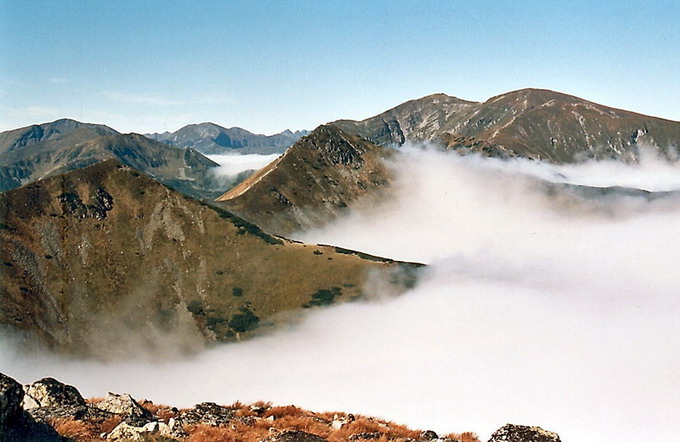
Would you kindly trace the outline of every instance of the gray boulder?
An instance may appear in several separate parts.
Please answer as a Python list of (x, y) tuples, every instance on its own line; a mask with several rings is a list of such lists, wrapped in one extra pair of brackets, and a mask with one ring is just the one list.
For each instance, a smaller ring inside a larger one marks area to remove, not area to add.
[(488, 442), (561, 442), (558, 434), (550, 431), (548, 431), (536, 426), (529, 426), (506, 424), (495, 432), (494, 432)]
[(85, 407), (86, 403), (84, 399), (75, 387), (62, 383), (51, 377), (46, 377), (27, 386), (25, 394), (33, 400), (38, 407)]
[(293, 430), (286, 430), (262, 440), (261, 442), (326, 442), (328, 439), (313, 434), (301, 431)]
[(95, 404), (98, 409), (115, 414), (122, 415), (124, 422), (135, 427), (141, 427), (153, 420), (152, 414), (147, 410), (141, 406), (128, 394), (117, 394), (109, 392), (103, 400)]
[(216, 427), (225, 426), (236, 418), (235, 413), (232, 409), (215, 404), (211, 402), (204, 402), (196, 405), (191, 409), (187, 410), (181, 414), (182, 422), (189, 425), (200, 424)]

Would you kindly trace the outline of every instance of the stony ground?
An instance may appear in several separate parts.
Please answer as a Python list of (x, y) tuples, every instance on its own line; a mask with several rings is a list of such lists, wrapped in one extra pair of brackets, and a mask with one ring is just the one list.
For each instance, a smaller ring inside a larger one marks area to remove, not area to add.
[[(187, 409), (155, 404), (148, 400), (137, 401), (129, 395), (110, 393), (103, 398), (85, 400), (75, 387), (64, 384), (52, 378), (45, 378), (28, 385), (22, 385), (13, 379), (0, 373), (0, 441), (82, 441), (103, 440), (126, 441), (217, 441), (250, 442), (317, 442), (362, 441), (367, 440), (413, 442), (428, 441), (451, 442), (480, 442), (476, 434), (469, 432), (438, 435), (433, 431), (413, 430), (401, 425), (375, 418), (345, 413), (316, 413), (293, 406), (273, 406), (269, 403), (242, 404), (238, 402), (227, 406), (204, 402)], [(507, 425), (497, 431), (489, 442), (559, 442), (559, 436), (536, 427)]]

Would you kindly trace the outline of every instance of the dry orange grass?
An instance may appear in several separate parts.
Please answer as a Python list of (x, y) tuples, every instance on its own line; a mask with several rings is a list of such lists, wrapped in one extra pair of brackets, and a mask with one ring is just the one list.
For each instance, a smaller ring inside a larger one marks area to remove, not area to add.
[(101, 423), (98, 429), (98, 433), (109, 433), (122, 422), (122, 416), (114, 415)]
[(85, 422), (71, 418), (54, 418), (49, 420), (50, 425), (54, 428), (57, 433), (62, 436), (70, 439), (79, 440), (100, 440), (99, 435), (100, 434), (97, 429)]
[(339, 429), (332, 432), (329, 436), (329, 441), (334, 442), (347, 441), (350, 436), (365, 433), (380, 433), (382, 436), (378, 439), (372, 440), (388, 440), (402, 438), (411, 438), (415, 439), (419, 436), (420, 431), (410, 429), (404, 426), (395, 424), (390, 422), (381, 421), (373, 418), (361, 416), (356, 416), (354, 420), (346, 424)]
[[(373, 436), (379, 434), (372, 442), (384, 442), (418, 438), (421, 430), (412, 430), (405, 426), (365, 416), (334, 412), (314, 413), (292, 405), (282, 406), (274, 406), (267, 402), (258, 402), (248, 405), (238, 402), (226, 407), (234, 411), (237, 418), (224, 427), (212, 427), (201, 424), (185, 426), (184, 430), (188, 435), (187, 441), (198, 442), (223, 441), (228, 442), (257, 442), (279, 432), (287, 430), (295, 430), (317, 435), (325, 438), (330, 442), (346, 442), (351, 437), (365, 433)], [(100, 433), (109, 433), (121, 422), (121, 418), (116, 416), (98, 424), (89, 424), (71, 419), (55, 419), (54, 424), (60, 434), (78, 441), (91, 440), (99, 440)], [(139, 404), (150, 412), (157, 418), (164, 420), (180, 417), (180, 410), (163, 405), (154, 404), (150, 401), (140, 401)], [(465, 433), (449, 433), (446, 437), (464, 442), (480, 442), (475, 433)], [(345, 423), (340, 429), (334, 429), (331, 425), (335, 419)], [(95, 403), (102, 399), (90, 399), (89, 403)]]
[(179, 409), (165, 405), (159, 404), (155, 404), (151, 401), (147, 400), (137, 401), (140, 406), (141, 406), (151, 413), (152, 415), (161, 420), (167, 420), (171, 418), (177, 418), (179, 415)]
[(466, 432), (462, 433), (451, 433), (444, 436), (444, 437), (459, 440), (463, 442), (480, 442), (479, 438), (477, 434), (473, 432)]
[(216, 441), (233, 442), (257, 442), (269, 436), (270, 433), (268, 429), (255, 426), (245, 426), (237, 424), (227, 427), (212, 427), (204, 425), (197, 425), (184, 428), (189, 435), (187, 442), (212, 442)]

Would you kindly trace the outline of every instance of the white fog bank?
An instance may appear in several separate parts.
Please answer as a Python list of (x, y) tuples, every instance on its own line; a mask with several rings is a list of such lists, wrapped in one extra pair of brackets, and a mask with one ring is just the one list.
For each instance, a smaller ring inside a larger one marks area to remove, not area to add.
[(649, 167), (648, 177), (638, 178), (634, 187), (646, 189), (645, 180), (655, 178), (654, 167), (673, 167), (662, 163), (627, 166), (604, 163), (559, 167), (521, 161), (505, 162), (406, 148), (393, 165), (397, 175), (393, 197), (380, 206), (354, 214), (325, 229), (298, 236), (305, 241), (329, 243), (391, 257), (431, 264), (418, 286), (394, 300), (352, 304), (314, 311), (300, 326), (264, 338), (218, 347), (182, 361), (102, 364), (17, 355), (10, 342), (1, 343), (0, 370), (26, 383), (48, 375), (78, 386), (86, 396), (101, 396), (110, 390), (181, 406), (209, 400), (221, 403), (263, 400), (321, 410), (337, 410), (374, 415), (418, 428), (441, 432), (476, 431), (483, 441), (505, 422), (539, 426), (559, 433), (564, 442), (639, 441), (675, 440), (680, 432), (680, 324), (680, 271), (680, 201), (673, 193), (655, 199), (628, 193), (581, 194), (579, 189), (547, 186), (536, 177), (559, 176), (562, 183), (586, 184), (596, 176), (603, 187), (618, 185), (637, 169)]
[(207, 155), (208, 158), (220, 165), (215, 172), (219, 176), (234, 177), (238, 175), (239, 173), (250, 170), (257, 170), (265, 166), (280, 156), (280, 154), (271, 154), (267, 155), (255, 154), (221, 154), (219, 155)]

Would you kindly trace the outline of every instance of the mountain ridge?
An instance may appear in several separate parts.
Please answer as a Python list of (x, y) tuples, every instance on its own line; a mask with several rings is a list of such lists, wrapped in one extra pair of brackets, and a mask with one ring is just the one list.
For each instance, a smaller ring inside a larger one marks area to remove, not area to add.
[(241, 153), (262, 154), (283, 153), (287, 147), (309, 132), (299, 131), (293, 132), (287, 129), (279, 133), (271, 135), (256, 134), (240, 127), (226, 128), (211, 122), (204, 122), (196, 124), (190, 124), (183, 127), (174, 132), (155, 133), (145, 134), (149, 138), (175, 146), (185, 148), (191, 147), (204, 154), (221, 154), (237, 152)]
[(223, 179), (219, 179), (211, 170), (220, 166), (193, 149), (181, 149), (151, 140), (137, 133), (122, 134), (106, 126), (89, 124), (62, 118), (53, 122), (30, 126), (0, 133), (0, 191), (5, 191), (31, 182), (90, 165), (106, 159), (116, 158), (123, 163), (136, 168), (194, 197), (211, 199), (222, 193), (229, 184)]
[(400, 145), (407, 141), (431, 141), (450, 149), (501, 157), (522, 157), (559, 163), (579, 162), (588, 159), (614, 159), (629, 162), (639, 161), (639, 145), (653, 145), (661, 155), (673, 160), (680, 156), (680, 122), (644, 115), (599, 104), (570, 95), (545, 89), (526, 88), (497, 95), (483, 102), (471, 102), (441, 94), (437, 94), (406, 102), (375, 116), (361, 121), (339, 120), (332, 123), (349, 133), (361, 136), (382, 145), (394, 144)]
[(297, 318), (306, 309), (362, 298), (365, 283), (381, 274), (398, 293), (413, 285), (419, 264), (403, 263), (333, 247), (295, 242), (269, 234), (229, 212), (192, 199), (113, 159), (0, 193), (0, 295), (0, 324), (38, 339), (56, 351), (91, 357), (131, 357), (134, 349), (152, 355), (154, 351), (194, 351), (207, 342), (238, 340)]
[(216, 199), (215, 203), (241, 216), (271, 232), (287, 235), (298, 230), (318, 227), (347, 211), (349, 206), (363, 197), (378, 197), (390, 181), (390, 171), (382, 160), (392, 156), (393, 150), (380, 147), (361, 138), (347, 134), (334, 125), (322, 125), (290, 147), (283, 155)]

